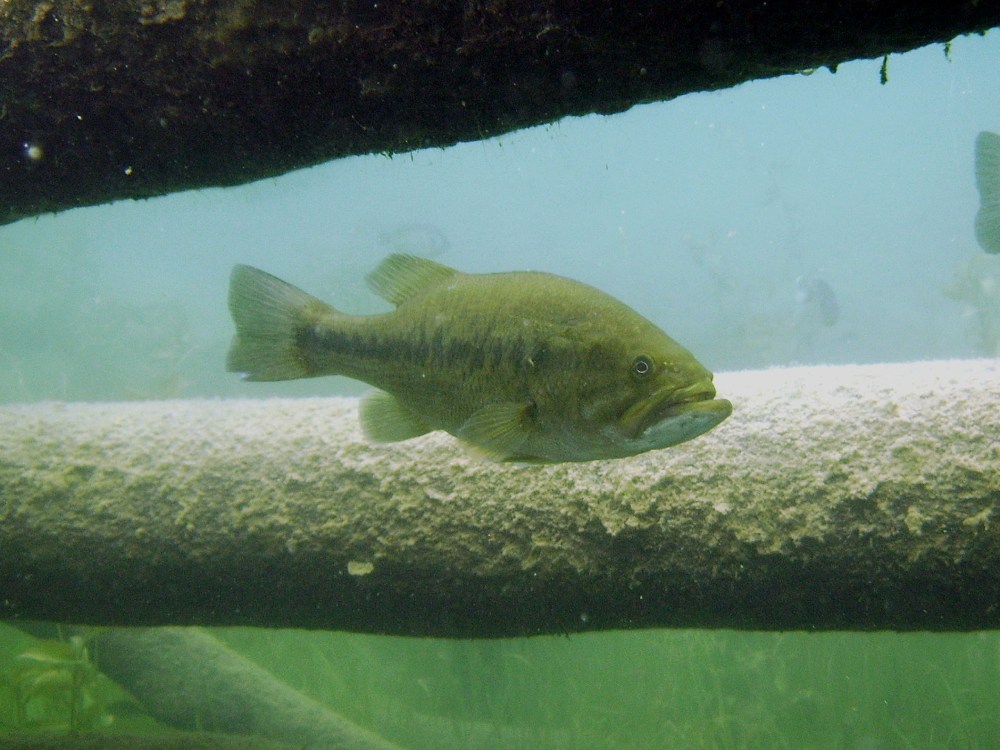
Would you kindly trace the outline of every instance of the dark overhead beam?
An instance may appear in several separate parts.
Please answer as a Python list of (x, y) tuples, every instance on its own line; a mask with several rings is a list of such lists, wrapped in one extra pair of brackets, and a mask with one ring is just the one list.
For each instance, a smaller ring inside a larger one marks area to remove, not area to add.
[(800, 70), (906, 50), (1000, 25), (1000, 0), (956, 0), (927, 3), (892, 0), (688, 0), (616, 3), (563, 0), (323, 2), (316, 0), (11, 0), (0, 4), (0, 224), (51, 211), (192, 188), (239, 184), (343, 156), (376, 152), (395, 153), (487, 137), (573, 115), (619, 112), (633, 105)]

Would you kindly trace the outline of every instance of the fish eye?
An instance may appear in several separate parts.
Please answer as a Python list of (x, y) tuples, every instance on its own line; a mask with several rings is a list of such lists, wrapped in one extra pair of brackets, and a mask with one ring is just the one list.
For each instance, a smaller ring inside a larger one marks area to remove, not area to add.
[(641, 355), (634, 359), (632, 366), (632, 370), (633, 374), (641, 378), (647, 376), (653, 370), (653, 364), (649, 357)]

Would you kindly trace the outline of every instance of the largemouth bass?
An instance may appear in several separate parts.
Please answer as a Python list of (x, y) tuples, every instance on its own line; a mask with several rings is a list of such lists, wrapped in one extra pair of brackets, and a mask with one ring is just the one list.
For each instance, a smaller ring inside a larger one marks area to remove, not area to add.
[(392, 254), (366, 278), (374, 291), (397, 307), (392, 313), (352, 317), (261, 270), (238, 264), (232, 272), (228, 303), (237, 331), (227, 358), (227, 369), (257, 382), (341, 374), (378, 387), (361, 402), (360, 421), (367, 438), (380, 442), (405, 440), (440, 429), (449, 432), (477, 453), (496, 461), (563, 462), (625, 457), (687, 441), (718, 425), (732, 412), (731, 402), (717, 398), (711, 375), (686, 349), (625, 304), (588, 285), (539, 271), (469, 275), (435, 262), (404, 254)]

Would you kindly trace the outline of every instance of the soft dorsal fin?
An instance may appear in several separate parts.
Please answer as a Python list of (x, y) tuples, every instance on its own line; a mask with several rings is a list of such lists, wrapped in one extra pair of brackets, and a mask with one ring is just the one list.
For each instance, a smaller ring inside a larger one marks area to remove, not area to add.
[(366, 277), (369, 286), (376, 294), (397, 306), (428, 287), (442, 282), (459, 274), (458, 270), (423, 258), (406, 254), (391, 254)]

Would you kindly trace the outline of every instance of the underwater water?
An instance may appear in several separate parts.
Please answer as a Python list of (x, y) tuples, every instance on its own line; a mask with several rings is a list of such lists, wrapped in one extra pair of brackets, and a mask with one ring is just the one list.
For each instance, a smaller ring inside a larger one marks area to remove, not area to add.
[[(387, 309), (364, 284), (364, 275), (391, 251), (423, 255), (466, 271), (545, 270), (589, 282), (630, 304), (688, 347), (714, 372), (799, 363), (861, 363), (1000, 355), (1000, 256), (986, 256), (976, 244), (973, 224), (978, 202), (973, 173), (973, 141), (980, 130), (1000, 131), (1000, 34), (993, 32), (890, 57), (887, 84), (880, 84), (880, 61), (862, 61), (645, 106), (611, 117), (585, 117), (447, 149), (345, 159), (254, 184), (65, 212), (0, 227), (0, 403), (300, 395), (361, 394), (368, 387), (342, 378), (248, 384), (223, 369), (232, 329), (224, 301), (233, 263), (257, 265), (352, 313)], [(406, 748), (857, 748), (992, 748), (1000, 735), (1000, 638), (997, 634), (771, 633), (654, 630), (490, 641), (460, 641), (220, 628), (218, 638), (330, 709)], [(37, 642), (4, 625), (0, 636), (0, 728), (65, 726), (65, 699), (58, 691), (19, 710), (13, 682)], [(165, 731), (97, 673), (84, 676), (92, 698), (87, 728)]]

